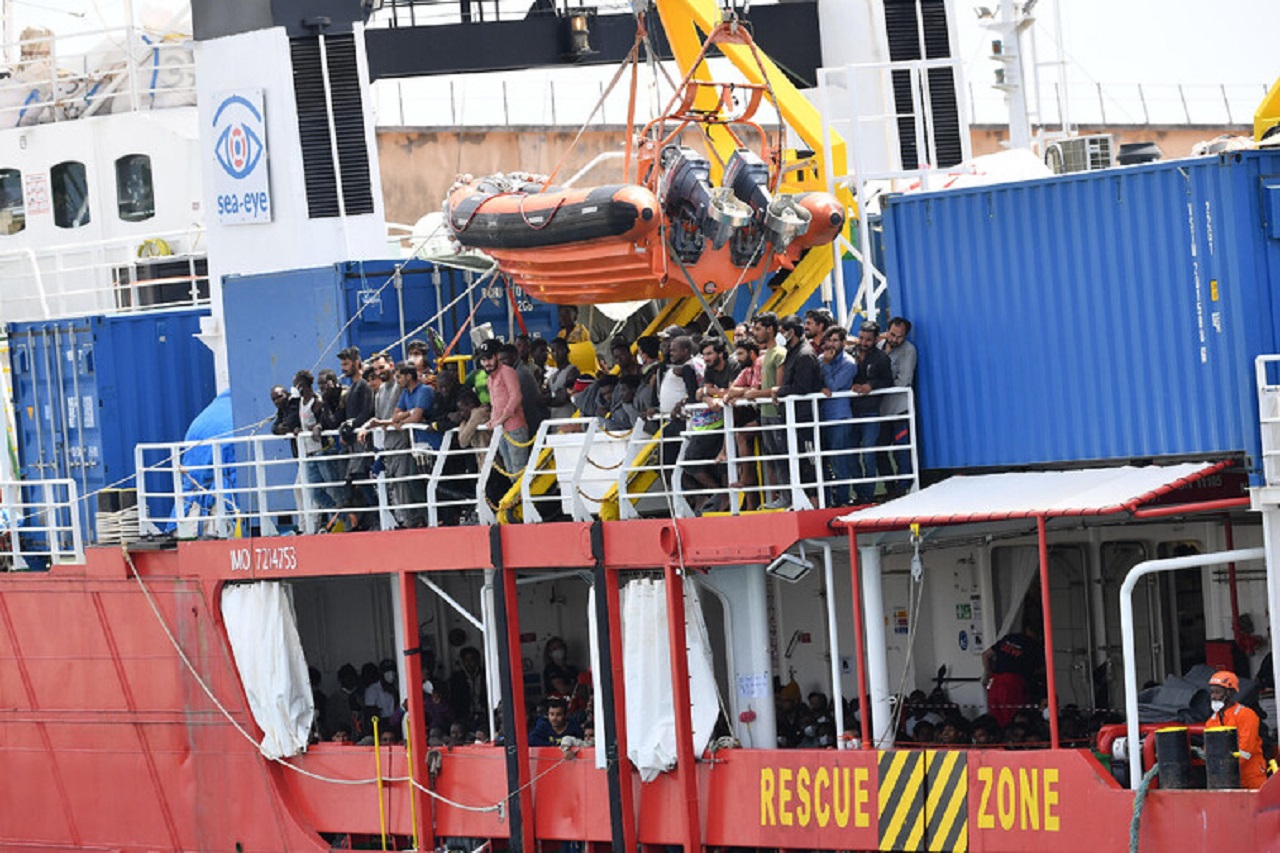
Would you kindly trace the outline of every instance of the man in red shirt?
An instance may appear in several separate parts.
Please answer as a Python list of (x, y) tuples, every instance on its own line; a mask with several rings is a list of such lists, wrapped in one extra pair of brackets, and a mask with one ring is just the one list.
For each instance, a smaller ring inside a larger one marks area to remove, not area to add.
[(1241, 785), (1245, 789), (1259, 789), (1266, 780), (1266, 774), (1260, 732), (1260, 721), (1256, 712), (1236, 701), (1240, 683), (1236, 675), (1229, 671), (1224, 670), (1216, 672), (1209, 680), (1212, 714), (1205, 724), (1206, 728), (1217, 727), (1234, 727), (1237, 731)]
[(530, 431), (523, 412), (523, 400), (519, 379), (515, 371), (500, 358), (501, 343), (495, 339), (483, 343), (479, 352), (481, 365), (488, 374), (488, 385), (491, 401), (491, 414), (488, 425), (491, 430), (501, 425), (504, 435), (499, 449), (506, 472), (514, 478), (518, 477), (528, 460)]

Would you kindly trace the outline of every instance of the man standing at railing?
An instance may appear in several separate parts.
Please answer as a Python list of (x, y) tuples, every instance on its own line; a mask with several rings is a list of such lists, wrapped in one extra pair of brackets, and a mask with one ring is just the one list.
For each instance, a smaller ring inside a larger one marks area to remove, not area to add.
[[(820, 364), (812, 347), (804, 336), (804, 323), (797, 315), (792, 314), (781, 320), (780, 326), (787, 350), (782, 367), (782, 383), (772, 389), (771, 398), (775, 404), (788, 397), (815, 394), (823, 389), (823, 379)], [(799, 472), (800, 486), (811, 485), (816, 482), (811, 454), (805, 452), (806, 445), (815, 444), (812, 428), (808, 426), (814, 423), (814, 405), (805, 400), (794, 405), (794, 421), (788, 421), (795, 437), (794, 449), (789, 443), (785, 452), (795, 452), (799, 457)], [(781, 495), (765, 507), (774, 509), (790, 506), (790, 495)], [(792, 415), (783, 407), (781, 410), (784, 420)]]
[[(407, 527), (420, 527), (426, 524), (425, 485), (418, 475), (417, 464), (412, 451), (413, 443), (411, 432), (406, 441), (405, 450), (387, 459), (388, 474), (396, 480), (394, 486), (395, 502), (402, 510), (401, 524)], [(404, 430), (415, 425), (424, 425), (433, 403), (433, 389), (418, 380), (418, 367), (405, 361), (396, 368), (396, 381), (401, 391), (391, 425), (392, 430)]]
[(300, 370), (295, 374), (293, 384), (299, 395), (299, 426), (296, 436), (298, 454), (304, 465), (309, 499), (322, 509), (330, 509), (338, 505), (332, 492), (336, 484), (336, 474), (330, 461), (324, 454), (322, 431), (322, 418), (323, 404), (314, 392), (314, 377), (308, 370)]
[(853, 431), (851, 399), (847, 396), (832, 396), (850, 390), (858, 367), (845, 350), (847, 332), (842, 326), (834, 325), (827, 329), (821, 342), (822, 348), (821, 368), (824, 381), (823, 393), (829, 398), (819, 402), (819, 418), (822, 423), (821, 436), (823, 460), (828, 479), (832, 484), (827, 487), (827, 506), (848, 506), (851, 491), (849, 482), (853, 476), (853, 459), (851, 453)]
[[(663, 438), (672, 439), (682, 434), (686, 426), (683, 408), (685, 403), (694, 401), (702, 381), (704, 366), (702, 360), (694, 355), (692, 338), (684, 334), (671, 338), (668, 356), (668, 364), (658, 384), (658, 411), (668, 420)], [(674, 465), (679, 449), (679, 442), (663, 441), (663, 465)]]
[[(913, 387), (918, 355), (916, 347), (907, 338), (912, 324), (904, 317), (895, 317), (889, 321), (888, 331), (879, 343), (879, 348), (888, 355), (892, 370), (894, 387), (905, 389)], [(880, 415), (896, 419), (882, 422), (879, 440), (880, 445), (908, 445), (915, 427), (909, 417), (908, 393), (901, 392), (882, 396)], [(911, 453), (907, 448), (892, 451), (892, 464), (889, 453), (878, 454), (880, 476), (885, 477), (911, 475)], [(890, 497), (895, 497), (908, 491), (911, 482), (901, 479), (889, 482), (887, 490)]]
[[(779, 406), (773, 402), (773, 391), (781, 381), (782, 368), (788, 350), (778, 344), (778, 317), (772, 312), (761, 312), (751, 322), (751, 332), (758, 345), (760, 362), (759, 385), (745, 393), (746, 400), (760, 400), (759, 410), (760, 424), (764, 428), (760, 435), (761, 455), (780, 458), (786, 454), (786, 443)], [(772, 485), (785, 485), (787, 481), (785, 460), (775, 458), (765, 462), (764, 469)]]
[(484, 341), (479, 352), (482, 367), (489, 373), (488, 384), (491, 400), (491, 411), (488, 427), (493, 430), (500, 425), (504, 430), (499, 450), (507, 476), (512, 479), (518, 479), (528, 460), (530, 432), (523, 411), (522, 393), (518, 377), (513, 369), (502, 361), (499, 356), (501, 345), (497, 340)]
[[(876, 486), (876, 453), (871, 449), (876, 446), (880, 432), (880, 421), (876, 420), (880, 413), (881, 400), (877, 397), (864, 396), (852, 400), (852, 412), (855, 419), (854, 430), (856, 446), (864, 449), (858, 456), (861, 478), (866, 481), (855, 485), (855, 493), (860, 504), (870, 503), (874, 497)], [(892, 368), (888, 355), (877, 347), (880, 331), (878, 324), (873, 321), (866, 321), (860, 326), (855, 359), (858, 369), (853, 381), (852, 391), (860, 395), (869, 395), (872, 391), (890, 387), (893, 382)]]
[(402, 431), (392, 431), (376, 434), (371, 441), (368, 437), (368, 431), (391, 426), (401, 391), (399, 385), (393, 381), (393, 370), (391, 358), (384, 353), (376, 353), (370, 359), (377, 377), (376, 384), (370, 380), (374, 395), (374, 416), (366, 422), (357, 434), (358, 441), (368, 446), (378, 454), (378, 462), (370, 466), (370, 475), (376, 474), (379, 463), (390, 478), (393, 468), (389, 461), (397, 454), (402, 453), (409, 447), (408, 437)]

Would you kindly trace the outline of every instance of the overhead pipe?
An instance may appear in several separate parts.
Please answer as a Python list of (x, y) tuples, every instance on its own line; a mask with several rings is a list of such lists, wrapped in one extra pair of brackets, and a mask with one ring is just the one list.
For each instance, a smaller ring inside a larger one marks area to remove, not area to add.
[(1126, 575), (1120, 590), (1120, 607), (1125, 693), (1125, 707), (1130, 786), (1136, 788), (1142, 777), (1142, 753), (1139, 735), (1137, 674), (1135, 665), (1136, 645), (1132, 600), (1133, 590), (1140, 579), (1151, 574), (1189, 568), (1198, 568), (1234, 562), (1265, 559), (1267, 549), (1261, 548), (1226, 550), (1216, 553), (1148, 560), (1137, 564)]

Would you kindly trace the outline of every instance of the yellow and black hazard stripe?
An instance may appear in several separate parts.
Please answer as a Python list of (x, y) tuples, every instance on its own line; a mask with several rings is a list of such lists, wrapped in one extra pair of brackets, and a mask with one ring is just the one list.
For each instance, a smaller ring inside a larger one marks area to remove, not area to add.
[(925, 810), (927, 851), (966, 851), (968, 838), (967, 785), (967, 753), (961, 750), (929, 751), (926, 755), (926, 797)]
[(879, 851), (918, 851), (923, 849), (924, 833), (924, 809), (925, 753), (921, 751), (895, 750), (880, 753), (878, 764), (879, 788)]
[(967, 786), (967, 760), (964, 751), (920, 751), (897, 750), (880, 753), (878, 762), (879, 790), (878, 807), (879, 851), (966, 851), (968, 841)]

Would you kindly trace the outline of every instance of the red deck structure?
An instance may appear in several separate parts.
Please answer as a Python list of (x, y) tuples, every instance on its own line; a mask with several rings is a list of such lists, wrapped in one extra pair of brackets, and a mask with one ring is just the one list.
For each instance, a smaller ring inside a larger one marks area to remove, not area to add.
[[(379, 799), (374, 748), (320, 743), (302, 756), (271, 763), (231, 722), (258, 737), (228, 646), (217, 603), (222, 585), (233, 581), (361, 574), (392, 574), (412, 591), (416, 573), (493, 567), (510, 584), (516, 571), (577, 567), (599, 571), (606, 580), (603, 607), (617, 620), (617, 578), (626, 571), (708, 566), (769, 561), (787, 542), (829, 535), (834, 510), (735, 518), (554, 524), (185, 543), (166, 551), (91, 550), (86, 565), (0, 577), (0, 701), (5, 720), (0, 748), (0, 847), (7, 848), (266, 851), (327, 849), (319, 833), (336, 833), (414, 835), (425, 850), (447, 836), (494, 840), (529, 851), (542, 841), (568, 840), (618, 844), (853, 849), (1126, 850), (1133, 800), (1088, 751), (726, 750), (695, 764), (683, 750), (677, 770), (641, 786), (622, 757), (614, 782), (585, 755), (566, 761), (556, 749), (528, 749), (524, 731), (515, 731), (515, 744), (442, 749), (439, 774), (429, 776), (427, 751), (382, 745), (379, 760), (383, 780), (417, 779), (447, 801), (416, 790), (406, 781), (386, 781)], [(1142, 820), (1142, 849), (1185, 849), (1188, 839), (1213, 840), (1234, 850), (1266, 850), (1280, 847), (1280, 784), (1272, 780), (1259, 792), (1152, 791)], [(409, 690), (415, 742), (423, 743), (421, 693)], [(227, 714), (203, 691), (174, 648), (176, 642)], [(408, 655), (409, 679), (421, 678), (417, 655)], [(518, 633), (518, 612), (507, 613), (508, 631)], [(613, 674), (621, 684), (620, 654), (614, 654)], [(416, 626), (412, 603), (400, 617)]]

